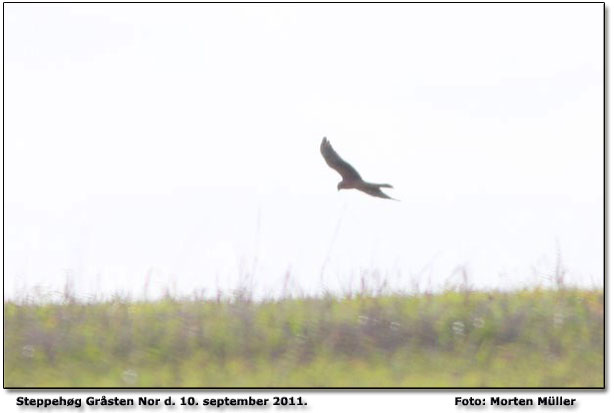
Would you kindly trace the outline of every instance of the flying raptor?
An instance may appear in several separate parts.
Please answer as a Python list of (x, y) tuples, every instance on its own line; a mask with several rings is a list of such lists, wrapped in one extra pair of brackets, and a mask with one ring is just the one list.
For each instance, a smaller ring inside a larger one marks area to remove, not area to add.
[(340, 157), (334, 149), (326, 137), (324, 137), (321, 143), (320, 148), (321, 153), (329, 167), (337, 171), (342, 177), (342, 181), (337, 184), (338, 190), (345, 189), (356, 189), (375, 197), (397, 200), (382, 192), (381, 188), (392, 188), (391, 184), (377, 184), (364, 181), (354, 167)]

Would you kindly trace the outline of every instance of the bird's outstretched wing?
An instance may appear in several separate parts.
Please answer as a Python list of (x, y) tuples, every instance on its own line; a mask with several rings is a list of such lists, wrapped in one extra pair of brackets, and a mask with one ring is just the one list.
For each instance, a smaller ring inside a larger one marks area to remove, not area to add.
[(321, 143), (320, 150), (326, 162), (330, 167), (338, 172), (342, 176), (343, 180), (349, 182), (358, 180), (362, 181), (360, 174), (347, 162), (342, 159), (333, 148), (325, 136)]

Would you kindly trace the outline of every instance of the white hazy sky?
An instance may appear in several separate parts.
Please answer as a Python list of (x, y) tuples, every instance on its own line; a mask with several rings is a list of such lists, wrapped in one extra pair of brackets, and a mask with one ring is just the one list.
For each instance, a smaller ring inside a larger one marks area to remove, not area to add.
[[(516, 288), (534, 284), (551, 285), (557, 249), (568, 272), (568, 280), (583, 286), (603, 286), (603, 5), (599, 4), (283, 4), (279, 5), (161, 4), (5, 4), (5, 285), (8, 298), (38, 285), (45, 291), (61, 290), (68, 276), (79, 294), (123, 292), (139, 296), (148, 282), (152, 297), (165, 288), (184, 293), (198, 289), (231, 291), (248, 272), (255, 289), (267, 294), (279, 294), (286, 273), (291, 273), (290, 289), (308, 292), (357, 288), (363, 276), (373, 285), (384, 277), (395, 288), (423, 290), (461, 281), (456, 267), (466, 266), (473, 286), (481, 288)], [(338, 175), (326, 166), (318, 151), (323, 135), (368, 180), (394, 184), (389, 193), (403, 202), (375, 199), (354, 191), (337, 192)]]

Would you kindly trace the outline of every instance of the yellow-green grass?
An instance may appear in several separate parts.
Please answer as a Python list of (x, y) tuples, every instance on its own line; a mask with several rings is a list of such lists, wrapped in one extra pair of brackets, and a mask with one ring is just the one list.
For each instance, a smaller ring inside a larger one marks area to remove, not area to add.
[(603, 366), (603, 292), (595, 290), (562, 289), (554, 290), (532, 289), (513, 292), (447, 292), (439, 294), (304, 298), (259, 302), (239, 298), (231, 300), (190, 300), (168, 299), (152, 302), (113, 301), (98, 303), (69, 302), (61, 304), (5, 303), (4, 384), (8, 387), (414, 387), (600, 387), (604, 385)]

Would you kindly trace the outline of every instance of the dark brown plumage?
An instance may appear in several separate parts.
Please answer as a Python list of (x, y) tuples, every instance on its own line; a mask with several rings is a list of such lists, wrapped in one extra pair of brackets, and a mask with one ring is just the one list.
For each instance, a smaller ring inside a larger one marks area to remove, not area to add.
[(337, 171), (342, 177), (342, 181), (338, 183), (338, 190), (345, 189), (356, 189), (375, 197), (397, 200), (382, 192), (381, 188), (392, 188), (391, 184), (375, 184), (364, 181), (354, 167), (340, 157), (334, 149), (326, 137), (324, 137), (321, 143), (320, 148), (321, 153), (329, 167)]

